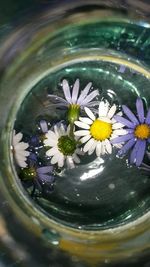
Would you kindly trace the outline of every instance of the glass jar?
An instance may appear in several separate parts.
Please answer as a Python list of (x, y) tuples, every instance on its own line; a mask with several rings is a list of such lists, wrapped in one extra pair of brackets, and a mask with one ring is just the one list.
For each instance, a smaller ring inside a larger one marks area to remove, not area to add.
[[(150, 243), (150, 227), (149, 198), (145, 204), (144, 199), (138, 208), (136, 218), (130, 221), (131, 214), (124, 221), (103, 227), (78, 227), (70, 222), (65, 223), (54, 216), (50, 216), (29, 197), (18, 178), (10, 150), (11, 144), (12, 132), (18, 111), (30, 90), (50, 73), (55, 71), (59, 66), (65, 66), (70, 62), (88, 61), (92, 57), (97, 61), (116, 62), (123, 66), (127, 67), (127, 63), (135, 70), (140, 72), (149, 79), (150, 75), (149, 70), (150, 61), (149, 56), (149, 39), (148, 34), (150, 33), (149, 14), (150, 4), (146, 1), (89, 1), (63, 1), (59, 4), (53, 6), (29, 19), (26, 23), (16, 28), (2, 40), (0, 51), (0, 78), (1, 82), (0, 99), (1, 128), (0, 143), (1, 171), (0, 188), (1, 206), (0, 231), (2, 252), (1, 257), (6, 266), (13, 263), (17, 266), (113, 266), (134, 266), (140, 262), (141, 266), (148, 266)], [(129, 28), (127, 33), (124, 28), (113, 32), (110, 27), (113, 23), (117, 25), (125, 24), (133, 27), (133, 31)], [(100, 27), (106, 24), (109, 29), (108, 36), (99, 33), (106, 29)], [(128, 48), (123, 44), (127, 38), (130, 44)], [(139, 30), (135, 29), (133, 25), (139, 26)], [(143, 45), (143, 53), (140, 49)]]

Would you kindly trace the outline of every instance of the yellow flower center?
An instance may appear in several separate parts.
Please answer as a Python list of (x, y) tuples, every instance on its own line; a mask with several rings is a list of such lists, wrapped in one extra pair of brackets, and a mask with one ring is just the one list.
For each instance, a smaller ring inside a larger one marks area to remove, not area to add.
[(110, 138), (112, 131), (112, 127), (111, 123), (110, 123), (103, 121), (97, 119), (97, 120), (94, 121), (90, 128), (90, 132), (94, 139), (98, 141), (102, 141), (108, 138)]
[(142, 124), (138, 125), (135, 129), (134, 133), (135, 137), (142, 139), (146, 139), (150, 137), (150, 127), (146, 124)]

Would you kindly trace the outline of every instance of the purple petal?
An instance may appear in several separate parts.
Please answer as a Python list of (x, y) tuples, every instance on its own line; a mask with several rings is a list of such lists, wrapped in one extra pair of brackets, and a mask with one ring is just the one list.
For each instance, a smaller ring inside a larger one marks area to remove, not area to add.
[(45, 120), (41, 120), (40, 122), (40, 126), (43, 133), (47, 133), (48, 131), (48, 126), (46, 121)]
[(43, 182), (48, 182), (52, 183), (54, 180), (54, 176), (50, 175), (40, 174), (38, 177), (39, 180)]
[(136, 166), (140, 166), (143, 160), (146, 148), (146, 141), (144, 140), (139, 140), (140, 146), (137, 152)]
[(87, 106), (89, 107), (98, 106), (99, 106), (99, 101), (91, 101)]
[(137, 165), (135, 166), (140, 166), (143, 160), (144, 155), (146, 147), (146, 141), (144, 140), (138, 139), (130, 155), (130, 161), (131, 163), (135, 163)]
[(36, 169), (38, 170), (36, 170), (38, 174), (43, 174), (51, 172), (53, 169), (53, 167), (51, 166), (46, 166), (42, 167)]
[(92, 84), (93, 83), (89, 82), (81, 93), (78, 99), (77, 104), (79, 104), (80, 105), (85, 98), (87, 96), (92, 85)]
[(67, 80), (64, 79), (62, 82), (64, 95), (65, 95), (66, 100), (71, 104), (72, 100), (71, 102), (71, 97), (69, 85)]
[(150, 124), (150, 108), (149, 108), (145, 121), (145, 123)]
[(56, 95), (47, 94), (49, 95), (47, 96), (51, 99), (50, 100), (54, 101), (53, 100), (57, 103), (60, 102), (60, 104), (68, 105), (67, 104), (68, 102), (64, 99)]
[(129, 133), (134, 133), (134, 129), (127, 129), (125, 130)]
[(123, 73), (125, 72), (126, 68), (126, 66), (122, 65), (120, 65), (120, 67), (118, 71), (118, 72)]
[(127, 151), (135, 144), (136, 140), (133, 138), (131, 139), (122, 147), (118, 153), (118, 155), (119, 155), (122, 156), (120, 155), (126, 154)]
[(140, 123), (143, 123), (145, 118), (144, 117), (144, 112), (143, 101), (139, 98), (137, 98), (136, 104), (137, 112)]
[(115, 115), (114, 118), (116, 121), (121, 123), (126, 126), (130, 128), (135, 128), (135, 127), (134, 123), (133, 123), (126, 119), (118, 115)]
[(131, 150), (130, 159), (130, 163), (132, 164), (136, 162), (136, 158), (137, 150), (139, 146), (139, 142), (138, 141), (140, 140), (137, 140), (135, 145), (132, 151)]
[(82, 103), (81, 101), (81, 106), (86, 105), (90, 102), (97, 96), (99, 95), (99, 91), (97, 90), (95, 90), (92, 92), (86, 97), (85, 98), (83, 101)]
[(132, 112), (127, 106), (123, 105), (122, 108), (125, 114), (135, 125), (139, 124), (139, 122), (136, 117)]
[(134, 135), (132, 132), (131, 134), (127, 134), (119, 137), (117, 137), (111, 140), (112, 145), (113, 144), (117, 144), (120, 143), (125, 142), (133, 138), (134, 140)]
[(79, 91), (79, 79), (77, 79), (74, 84), (72, 94), (72, 104), (76, 104), (77, 99)]

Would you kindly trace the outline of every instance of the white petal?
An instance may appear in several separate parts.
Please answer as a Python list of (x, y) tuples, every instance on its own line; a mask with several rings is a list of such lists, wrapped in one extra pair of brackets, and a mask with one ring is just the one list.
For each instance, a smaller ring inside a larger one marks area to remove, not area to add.
[(112, 123), (111, 119), (107, 117), (99, 117), (98, 119), (105, 122)]
[(27, 167), (27, 163), (24, 161), (19, 161), (17, 162), (20, 167), (22, 168), (26, 168)]
[(123, 148), (122, 147), (122, 144), (114, 144), (113, 147), (115, 147), (119, 149)]
[(80, 162), (80, 158), (75, 154), (73, 154), (73, 158), (75, 163), (79, 164)]
[(117, 123), (116, 122), (116, 121), (113, 117), (111, 120), (112, 125), (113, 124)]
[(99, 117), (104, 117), (102, 116), (106, 117), (109, 109), (109, 103), (107, 102), (101, 101), (99, 105)]
[(89, 130), (81, 130), (74, 132), (75, 136), (84, 136), (89, 135), (90, 131), (89, 133)]
[(109, 140), (107, 138), (105, 141), (105, 146), (107, 153), (111, 154), (112, 152), (112, 146)]
[(61, 136), (64, 135), (66, 135), (66, 131), (64, 125), (62, 124), (61, 123), (59, 131)]
[(16, 153), (14, 154), (16, 159), (18, 162), (22, 161), (26, 161), (26, 157), (23, 155), (18, 154), (20, 153)]
[(74, 87), (73, 85), (72, 98), (72, 104), (76, 104), (77, 99), (79, 91), (79, 80), (78, 78), (75, 82)]
[(61, 133), (60, 127), (59, 127), (56, 125), (54, 125), (54, 131), (58, 139), (60, 137)]
[(110, 138), (110, 140), (111, 140), (118, 137), (119, 136), (113, 133), (112, 134)]
[(96, 155), (99, 157), (101, 153), (101, 142), (97, 142), (96, 149)]
[(17, 163), (20, 167), (25, 168), (27, 166), (26, 159), (25, 157), (17, 156), (19, 155), (15, 154), (15, 158)]
[(87, 135), (83, 136), (80, 140), (81, 143), (84, 143), (88, 141), (91, 137), (90, 133), (89, 135)]
[(89, 125), (79, 121), (75, 121), (74, 124), (81, 128), (86, 129), (90, 129), (90, 126)]
[(66, 161), (68, 169), (72, 169), (76, 167), (75, 166), (72, 156), (67, 156)]
[(46, 150), (46, 155), (49, 156), (53, 156), (58, 154), (58, 152), (59, 152), (57, 147), (52, 147), (52, 148), (47, 151)]
[(66, 100), (71, 104), (71, 97), (69, 85), (67, 80), (64, 79), (62, 82), (64, 95), (65, 95)]
[(120, 123), (114, 123), (112, 126), (113, 129), (119, 129), (124, 127), (124, 125)]
[(78, 147), (75, 151), (76, 154), (81, 155), (83, 156), (84, 154), (84, 152), (79, 148)]
[(51, 164), (55, 164), (59, 162), (58, 161), (59, 156), (60, 155), (56, 154), (52, 157), (51, 162)]
[(48, 146), (52, 147), (55, 146), (56, 148), (58, 141), (58, 140), (49, 139), (45, 139), (44, 142), (45, 145)]
[(17, 144), (16, 143), (15, 150), (24, 150), (29, 147), (28, 143), (23, 142), (21, 142)]
[(121, 111), (116, 114), (117, 115), (122, 116), (123, 115), (122, 111)]
[(23, 136), (24, 135), (20, 132), (15, 135), (15, 131), (14, 130), (13, 137), (13, 144), (14, 146), (21, 141), (21, 140)]
[(88, 155), (92, 155), (95, 150), (97, 143), (97, 141), (95, 139), (94, 142), (91, 147), (88, 151)]
[(90, 151), (90, 149), (93, 145), (95, 142), (95, 141), (92, 137), (85, 145), (83, 149), (84, 152), (87, 152), (89, 149)]
[(105, 141), (102, 141), (101, 144), (101, 154), (104, 155), (106, 153), (105, 148)]
[(90, 118), (84, 117), (79, 117), (79, 120), (87, 124), (91, 125), (93, 122)]
[(49, 130), (48, 133), (45, 134), (45, 136), (47, 139), (51, 139), (58, 140), (58, 137), (57, 136), (53, 131)]
[(127, 130), (123, 129), (116, 129), (118, 130), (114, 130), (113, 133), (114, 134), (118, 136), (120, 135), (124, 135), (128, 133)]
[(90, 119), (94, 121), (95, 120), (95, 116), (91, 110), (89, 108), (85, 107), (85, 111), (87, 115), (88, 115)]
[(30, 152), (25, 150), (21, 150), (17, 151), (17, 154), (22, 156), (26, 157), (30, 155)]
[(63, 167), (65, 158), (64, 155), (61, 154), (58, 159), (58, 165), (59, 167)]
[(89, 82), (81, 93), (79, 98), (78, 99), (77, 104), (79, 104), (80, 105), (87, 95), (92, 85), (92, 84), (93, 83)]
[(117, 108), (115, 104), (110, 108), (110, 109), (107, 115), (108, 115), (109, 118), (112, 118), (113, 117), (115, 113)]

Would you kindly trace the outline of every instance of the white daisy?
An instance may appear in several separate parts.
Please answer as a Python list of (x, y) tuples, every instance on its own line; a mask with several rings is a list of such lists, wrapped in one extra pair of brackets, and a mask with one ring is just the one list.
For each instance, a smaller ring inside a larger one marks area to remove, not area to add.
[(29, 147), (28, 143), (24, 142), (21, 142), (23, 136), (24, 135), (20, 132), (16, 134), (14, 130), (13, 135), (13, 141), (12, 139), (13, 147), (13, 151), (15, 159), (18, 165), (19, 166), (23, 168), (25, 168), (27, 165), (26, 161), (28, 156), (29, 156), (30, 152), (25, 150)]
[(78, 148), (77, 147), (76, 141), (72, 139), (69, 135), (70, 128), (68, 127), (66, 131), (65, 128), (63, 124), (60, 124), (60, 126), (55, 125), (53, 131), (51, 130), (47, 131), (49, 132), (45, 134), (46, 140), (45, 138), (44, 143), (45, 145), (50, 147), (50, 149), (46, 151), (46, 155), (50, 157), (52, 157), (51, 160), (51, 164), (58, 164), (59, 167), (63, 167), (66, 161), (68, 168), (74, 168), (75, 166), (74, 162), (75, 163), (80, 163), (80, 160), (78, 156), (82, 154), (81, 150)]
[(86, 106), (85, 111), (88, 116), (89, 117), (79, 117), (79, 120), (74, 123), (83, 130), (79, 130), (74, 133), (76, 137), (81, 137), (80, 141), (82, 142), (80, 143), (85, 143), (83, 150), (84, 152), (88, 152), (89, 156), (90, 155), (96, 150), (96, 154), (98, 157), (107, 153), (111, 154), (112, 152), (112, 148), (111, 139), (125, 134), (127, 132), (123, 129), (123, 124), (119, 123), (118, 123), (112, 118), (115, 114), (117, 108), (115, 104), (114, 105), (110, 107), (109, 103), (107, 102), (101, 101), (99, 105), (99, 111), (98, 116), (95, 116), (93, 112), (88, 108)]

